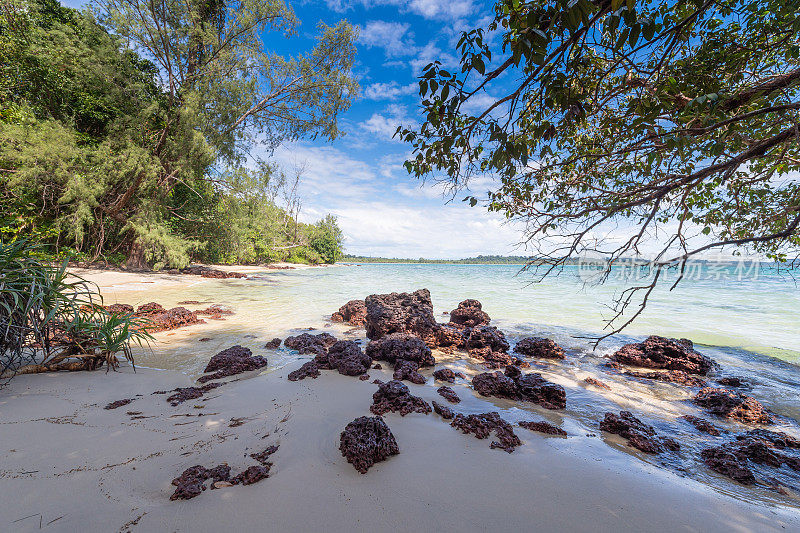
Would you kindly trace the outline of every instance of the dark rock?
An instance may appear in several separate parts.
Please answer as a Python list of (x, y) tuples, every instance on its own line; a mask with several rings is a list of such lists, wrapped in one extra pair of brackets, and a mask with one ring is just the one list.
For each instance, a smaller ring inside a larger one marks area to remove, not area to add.
[(749, 431), (743, 435), (736, 436), (737, 440), (753, 439), (755, 438), (763, 440), (769, 443), (773, 446), (779, 449), (790, 448), (800, 449), (800, 440), (785, 433), (781, 432), (776, 432), (764, 429), (755, 429)]
[(298, 369), (291, 372), (287, 376), (289, 381), (296, 381), (304, 379), (307, 377), (314, 379), (320, 376), (320, 364), (316, 360), (312, 360), (305, 363)]
[(251, 350), (239, 345), (235, 345), (216, 354), (209, 361), (204, 371), (206, 373), (215, 372), (212, 374), (200, 377), (197, 381), (201, 383), (254, 370), (265, 367), (268, 363), (267, 359), (261, 356), (252, 356)]
[(388, 412), (399, 412), (402, 417), (412, 412), (417, 412), (426, 414), (432, 411), (430, 405), (421, 398), (411, 395), (407, 386), (398, 380), (393, 380), (386, 383), (379, 384), (378, 391), (373, 394), (373, 403), (370, 408), (371, 412), (377, 415), (382, 415)]
[(179, 477), (172, 480), (171, 484), (177, 488), (169, 500), (184, 499), (190, 499), (198, 495), (206, 489), (205, 481), (211, 479), (214, 481), (228, 481), (230, 474), (230, 466), (222, 464), (210, 470), (200, 465), (193, 466), (185, 470)]
[(544, 421), (534, 422), (536, 421), (523, 421), (519, 422), (519, 426), (530, 430), (552, 435), (563, 436), (567, 436), (566, 431), (548, 422)]
[(369, 468), (375, 464), (399, 453), (399, 448), (395, 438), (381, 416), (369, 417), (362, 416), (349, 423), (341, 434), (339, 448), (343, 456), (362, 474), (366, 474)]
[(434, 400), (432, 402), (433, 410), (438, 414), (444, 419), (448, 420), (453, 419), (455, 415), (453, 411), (448, 407), (440, 404)]
[(375, 363), (372, 368), (376, 370), (380, 370), (382, 369), (382, 365), (378, 363)]
[(150, 323), (145, 326), (146, 330), (152, 332), (166, 331), (190, 325), (204, 323), (204, 321), (198, 318), (194, 312), (182, 307), (177, 307), (168, 310), (160, 314), (150, 315)]
[(368, 380), (371, 377), (367, 374), (363, 374), (359, 376), (359, 380), (364, 381)]
[(269, 475), (271, 464), (267, 463), (267, 465), (251, 466), (230, 480), (233, 485), (243, 484), (241, 485), (250, 485), (269, 477)]
[(509, 348), (509, 343), (507, 342), (503, 333), (495, 327), (489, 326), (479, 326), (471, 329), (467, 338), (466, 347), (469, 350), (490, 348), (492, 352), (497, 352), (506, 353)]
[(444, 386), (437, 389), (437, 393), (447, 400), (452, 403), (459, 403), (461, 400), (452, 388)]
[(521, 340), (515, 345), (514, 352), (528, 357), (554, 359), (565, 359), (565, 350), (551, 339), (537, 337), (529, 337)]
[(644, 342), (625, 345), (612, 356), (613, 361), (629, 365), (649, 368), (671, 370), (680, 370), (692, 374), (706, 375), (714, 366), (714, 361), (694, 350), (691, 341), (684, 339), (677, 340), (656, 336), (650, 336)]
[(742, 387), (748, 384), (742, 379), (738, 377), (723, 377), (716, 380), (717, 383), (721, 385), (726, 386), (737, 388)]
[(433, 366), (435, 362), (430, 349), (423, 340), (414, 335), (405, 333), (390, 333), (376, 340), (371, 341), (366, 348), (366, 352), (372, 359), (386, 361), (393, 364), (399, 359), (416, 362), (421, 366)]
[(264, 348), (269, 349), (275, 349), (279, 348), (282, 342), (282, 340), (281, 339), (276, 337), (271, 340), (264, 345)]
[(279, 447), (278, 445), (273, 445), (269, 446), (261, 452), (250, 454), (250, 458), (251, 457), (263, 465), (270, 464), (269, 457), (277, 451)]
[(696, 416), (690, 415), (684, 415), (679, 418), (688, 422), (693, 425), (696, 429), (702, 432), (715, 436), (719, 436), (722, 431), (712, 423), (702, 418)]
[[(232, 315), (234, 314), (233, 310), (228, 307), (218, 304), (214, 304), (205, 309), (194, 311), (198, 315), (203, 315), (208, 316), (213, 319), (220, 319), (224, 315)], [(250, 338), (255, 338), (255, 336), (251, 336)]]
[(469, 349), (468, 353), (473, 357), (482, 361), (484, 366), (491, 369), (503, 368), (515, 364), (515, 358), (504, 352), (497, 351), (493, 351), (490, 347), (486, 346), (487, 347)]
[(701, 450), (701, 456), (705, 464), (713, 470), (745, 485), (752, 485), (756, 483), (755, 476), (748, 466), (746, 461), (724, 447), (713, 447)]
[(180, 270), (181, 274), (198, 275), (202, 277), (216, 279), (240, 278), (244, 278), (248, 277), (244, 274), (236, 272), (228, 272), (204, 266), (190, 266)]
[(367, 312), (364, 300), (351, 300), (341, 307), (338, 312), (332, 314), (331, 319), (334, 322), (346, 322), (352, 326), (358, 327), (364, 325), (366, 321)]
[(327, 354), (328, 349), (338, 340), (329, 333), (323, 333), (315, 335), (306, 333), (300, 335), (287, 337), (284, 342), (285, 347), (298, 351), (301, 354), (316, 354), (314, 355)]
[(710, 412), (718, 416), (735, 420), (745, 423), (774, 424), (774, 419), (756, 399), (738, 392), (724, 389), (706, 387), (700, 390), (694, 398), (695, 403), (705, 408)]
[(123, 399), (112, 402), (106, 405), (103, 409), (110, 410), (115, 409), (129, 404), (135, 400), (135, 398), (131, 398), (127, 399)]
[(655, 454), (663, 452), (665, 448), (670, 449), (677, 449), (679, 446), (673, 439), (660, 439), (657, 434), (654, 428), (644, 423), (628, 411), (621, 411), (619, 415), (607, 412), (604, 419), (600, 424), (600, 429), (607, 432), (620, 435), (628, 441), (628, 445), (647, 453)]
[(479, 374), (473, 378), (473, 388), (480, 394), (484, 396), (492, 396), (520, 401), (530, 401), (549, 409), (558, 409), (566, 407), (566, 395), (563, 387), (545, 380), (539, 373), (522, 374), (517, 367), (507, 367), (505, 374), (499, 372)]
[(439, 328), (437, 332), (437, 343), (439, 347), (446, 347), (465, 348), (467, 337), (469, 333), (469, 328), (457, 327), (443, 323)]
[(336, 369), (341, 374), (351, 376), (356, 376), (361, 375), (368, 371), (372, 363), (372, 359), (367, 355), (362, 352), (358, 344), (353, 341), (338, 341), (329, 348), (327, 357), (328, 363), (332, 369)]
[(450, 312), (450, 323), (460, 326), (473, 328), (472, 327), (489, 324), (491, 319), (488, 314), (482, 311), (482, 304), (477, 300), (469, 299), (459, 303), (457, 309)]
[(207, 342), (211, 340), (212, 340), (212, 338), (204, 337), (199, 339), (199, 342)]
[(434, 371), (433, 374), (434, 378), (438, 380), (447, 382), (454, 383), (456, 377), (460, 377), (461, 379), (465, 379), (465, 375), (460, 372), (455, 372), (448, 368), (444, 368)]
[(117, 304), (113, 304), (105, 307), (105, 309), (109, 314), (119, 316), (134, 315), (134, 306), (127, 304)]
[(485, 439), (494, 431), (497, 440), (491, 443), (491, 448), (500, 448), (510, 453), (514, 451), (515, 447), (521, 445), (522, 443), (518, 436), (514, 433), (513, 428), (509, 423), (500, 417), (499, 413), (495, 412), (467, 415), (457, 414), (452, 421), (451, 426), (460, 430), (465, 434), (472, 434), (479, 439)]
[(605, 383), (601, 381), (591, 377), (588, 377), (584, 379), (585, 383), (596, 386), (596, 387), (607, 390), (611, 390), (610, 386)]
[[(365, 301), (367, 312), (365, 325), (368, 339), (376, 340), (392, 333), (406, 333), (418, 336), (429, 346), (436, 346), (438, 342), (438, 334), (439, 327), (435, 319), (429, 291), (423, 288), (412, 293), (396, 293), (368, 296)], [(414, 360), (407, 357), (403, 359)]]
[(150, 317), (164, 313), (167, 310), (162, 306), (155, 302), (151, 302), (142, 305), (138, 307), (136, 311), (136, 315), (142, 317)]
[(419, 366), (418, 362), (399, 359), (395, 361), (393, 379), (398, 380), (407, 380), (416, 384), (424, 384), (427, 379), (418, 372)]
[(624, 371), (623, 374), (624, 375), (636, 378), (654, 380), (671, 383), (695, 387), (706, 387), (707, 383), (704, 379), (692, 374), (677, 370), (665, 370), (661, 371), (642, 372), (638, 371)]
[(209, 383), (200, 387), (193, 387), (177, 388), (173, 390), (174, 394), (165, 398), (172, 406), (176, 406), (188, 400), (195, 399), (203, 396), (207, 392), (216, 388), (222, 385), (222, 383)]

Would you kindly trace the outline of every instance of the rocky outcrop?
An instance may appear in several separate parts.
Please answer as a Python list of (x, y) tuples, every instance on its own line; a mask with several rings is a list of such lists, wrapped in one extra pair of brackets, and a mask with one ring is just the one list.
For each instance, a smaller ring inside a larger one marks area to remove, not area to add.
[(791, 455), (785, 453), (787, 448), (794, 449), (800, 448), (800, 440), (783, 433), (760, 430), (754, 430), (737, 436), (735, 441), (703, 450), (700, 455), (709, 468), (745, 485), (751, 485), (756, 483), (756, 479), (751, 467), (751, 463), (773, 468), (780, 468), (784, 465), (796, 471), (800, 471), (800, 457), (795, 453)]
[(420, 337), (407, 333), (390, 333), (370, 342), (366, 348), (366, 352), (372, 359), (386, 361), (393, 364), (398, 360), (412, 361), (417, 363), (421, 366), (433, 366), (435, 361), (428, 346)]
[(401, 359), (397, 359), (394, 365), (393, 379), (398, 380), (406, 380), (416, 384), (423, 384), (426, 382), (426, 378), (418, 372), (420, 364), (414, 361), (409, 361)]
[(434, 378), (438, 380), (453, 383), (455, 382), (455, 378), (458, 377), (465, 380), (466, 376), (460, 372), (455, 372), (448, 368), (443, 368), (435, 371), (433, 373)]
[(204, 323), (204, 321), (198, 318), (196, 314), (183, 307), (177, 307), (167, 310), (166, 312), (156, 315), (151, 318), (151, 324), (144, 327), (147, 331), (154, 332), (171, 330), (190, 325)]
[(165, 398), (172, 406), (176, 406), (188, 400), (200, 398), (206, 393), (222, 385), (222, 383), (209, 383), (199, 387), (179, 387), (170, 392), (175, 393)]
[(626, 345), (613, 354), (612, 360), (619, 363), (647, 368), (671, 370), (678, 370), (692, 374), (706, 375), (714, 366), (714, 361), (694, 350), (692, 342), (686, 339), (672, 339), (656, 336), (650, 336), (645, 341)]
[(482, 305), (478, 300), (468, 299), (459, 303), (457, 309), (450, 311), (450, 323), (459, 327), (467, 327), (471, 328), (477, 326), (489, 324), (491, 319), (488, 314), (482, 310)]
[(460, 398), (453, 389), (449, 387), (444, 386), (437, 389), (437, 393), (451, 403), (458, 403), (462, 400)]
[(105, 309), (109, 314), (118, 316), (133, 315), (134, 313), (134, 306), (127, 304), (121, 304), (113, 304), (105, 307)]
[(269, 349), (275, 349), (279, 348), (282, 342), (282, 339), (276, 337), (271, 340), (264, 345), (264, 348)]
[(530, 430), (552, 435), (561, 436), (567, 436), (567, 432), (556, 426), (545, 421), (522, 421), (518, 423), (519, 426)]
[(265, 465), (255, 465), (249, 467), (233, 478), (230, 479), (230, 483), (234, 485), (240, 484), (245, 485), (250, 485), (268, 477), (271, 464)]
[(695, 427), (699, 431), (714, 436), (719, 436), (724, 431), (705, 419), (692, 415), (685, 415), (680, 417), (680, 419), (687, 421)]
[(376, 340), (393, 333), (406, 333), (418, 336), (429, 346), (436, 346), (438, 342), (438, 333), (439, 327), (435, 319), (429, 291), (423, 288), (412, 293), (394, 293), (368, 296), (365, 300), (367, 314), (365, 324), (368, 339)]
[(551, 359), (565, 359), (565, 352), (562, 347), (550, 339), (539, 337), (528, 337), (519, 341), (513, 351), (527, 357)]
[(662, 370), (658, 371), (643, 372), (639, 371), (626, 371), (622, 372), (623, 375), (636, 378), (660, 381), (670, 383), (694, 387), (706, 387), (707, 383), (704, 379), (695, 374), (690, 374), (686, 372), (678, 370)]
[(654, 454), (661, 453), (666, 449), (675, 450), (679, 449), (679, 444), (671, 438), (660, 438), (654, 428), (644, 423), (628, 411), (621, 411), (619, 416), (609, 412), (605, 413), (604, 419), (600, 424), (600, 429), (607, 432), (619, 435), (627, 440), (628, 445), (647, 453)]
[(460, 414), (456, 414), (452, 422), (451, 426), (460, 430), (465, 434), (472, 434), (479, 439), (486, 439), (493, 431), (497, 440), (491, 442), (491, 448), (497, 448), (505, 450), (509, 453), (513, 452), (516, 447), (521, 445), (522, 443), (518, 436), (514, 433), (513, 428), (509, 423), (500, 417), (499, 413), (495, 412), (489, 412), (487, 413), (466, 415)]
[(453, 419), (455, 415), (451, 408), (440, 404), (434, 400), (432, 402), (433, 410), (443, 418), (443, 419), (448, 420)]
[(472, 350), (489, 348), (491, 351), (496, 352), (506, 353), (510, 346), (502, 332), (495, 327), (491, 326), (481, 326), (470, 329), (465, 345), (468, 350)]
[(298, 351), (301, 354), (316, 354), (314, 355), (326, 354), (328, 349), (338, 340), (335, 337), (327, 333), (323, 333), (315, 335), (306, 333), (300, 335), (287, 337), (284, 342), (285, 347)]
[(170, 498), (170, 500), (185, 499), (190, 499), (195, 497), (205, 490), (206, 490), (205, 481), (209, 479), (213, 482), (226, 481), (230, 481), (230, 467), (224, 463), (211, 469), (198, 465), (188, 468), (178, 477), (172, 480), (171, 484), (176, 487), (175, 491)]
[(749, 424), (774, 424), (774, 419), (760, 403), (754, 398), (738, 392), (725, 389), (708, 387), (700, 390), (694, 398), (694, 402), (717, 416), (730, 419)]
[(395, 438), (382, 418), (378, 416), (374, 417), (361, 416), (349, 423), (341, 434), (339, 449), (348, 462), (352, 464), (359, 473), (365, 474), (373, 465), (399, 453), (399, 448)]
[(339, 311), (332, 314), (331, 319), (332, 322), (345, 322), (354, 327), (360, 327), (365, 325), (367, 313), (364, 300), (352, 300), (340, 307)]
[(566, 407), (566, 395), (563, 387), (546, 380), (538, 373), (522, 374), (518, 368), (512, 366), (506, 368), (505, 373), (496, 372), (492, 373), (483, 373), (474, 377), (472, 383), (475, 390), (483, 396), (491, 396), (519, 401), (530, 401), (548, 409), (560, 409)]
[(397, 412), (402, 416), (414, 412), (426, 414), (431, 412), (431, 406), (421, 398), (411, 395), (407, 386), (398, 380), (393, 380), (386, 383), (379, 383), (378, 391), (373, 394), (373, 403), (370, 408), (371, 412), (377, 415), (382, 415), (388, 412)]
[(439, 326), (437, 333), (437, 345), (441, 348), (465, 348), (467, 337), (469, 333), (469, 328), (458, 327), (448, 324), (444, 324)]
[(305, 363), (299, 368), (289, 373), (287, 377), (288, 381), (297, 381), (302, 380), (308, 377), (314, 379), (315, 379), (321, 375), (321, 367), (320, 363), (314, 360)]
[(328, 351), (327, 358), (329, 367), (336, 370), (341, 374), (349, 376), (358, 376), (363, 374), (370, 369), (372, 362), (371, 357), (363, 353), (357, 343), (353, 341), (338, 341), (331, 346)]
[(222, 378), (265, 367), (268, 363), (267, 359), (262, 356), (252, 356), (251, 350), (240, 345), (236, 345), (212, 356), (204, 370), (205, 373), (214, 372), (213, 374), (202, 376), (197, 381), (203, 383), (208, 381)]

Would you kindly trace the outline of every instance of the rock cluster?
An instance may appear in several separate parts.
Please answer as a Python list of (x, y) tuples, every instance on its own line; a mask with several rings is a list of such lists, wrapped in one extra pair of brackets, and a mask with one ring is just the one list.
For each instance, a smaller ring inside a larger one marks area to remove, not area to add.
[(205, 393), (222, 385), (222, 383), (209, 383), (199, 387), (189, 387), (177, 388), (169, 392), (175, 392), (172, 395), (167, 397), (166, 399), (172, 406), (176, 406), (186, 401), (202, 397)]
[(204, 266), (190, 266), (179, 271), (183, 274), (198, 275), (207, 278), (221, 279), (236, 278), (246, 278), (246, 274), (235, 272), (228, 272)]
[(506, 368), (506, 372), (483, 373), (474, 377), (472, 383), (475, 390), (483, 396), (492, 396), (520, 401), (530, 401), (549, 409), (560, 409), (566, 407), (566, 395), (563, 387), (546, 380), (538, 373), (522, 374), (518, 368), (511, 366)]
[(491, 319), (487, 313), (482, 310), (482, 305), (478, 300), (472, 299), (468, 299), (459, 303), (457, 308), (450, 312), (450, 324), (453, 325), (473, 328), (472, 327), (489, 324)]
[(659, 438), (654, 428), (644, 423), (628, 411), (621, 411), (619, 416), (609, 412), (605, 413), (604, 420), (600, 422), (600, 429), (607, 432), (619, 435), (626, 439), (629, 445), (644, 452), (654, 454), (661, 453), (666, 449), (675, 450), (679, 449), (679, 444), (671, 438)]
[(528, 337), (519, 341), (513, 351), (527, 357), (553, 359), (565, 359), (565, 352), (562, 347), (550, 339), (539, 337)]
[(694, 350), (692, 342), (687, 339), (672, 339), (656, 336), (650, 336), (645, 341), (626, 345), (613, 354), (612, 360), (624, 364), (655, 369), (678, 370), (692, 374), (706, 375), (714, 366), (714, 361)]
[(365, 325), (367, 313), (366, 306), (364, 300), (352, 300), (340, 307), (339, 311), (332, 314), (331, 319), (332, 322), (345, 322), (354, 327), (360, 327)]
[(586, 377), (583, 381), (588, 384), (595, 386), (599, 388), (607, 390), (611, 390), (611, 387), (605, 383), (601, 381), (591, 377)]
[(350, 376), (361, 376), (368, 371), (372, 363), (372, 359), (362, 352), (358, 344), (353, 341), (335, 341), (327, 350), (317, 354), (313, 360), (305, 363), (298, 369), (288, 374), (289, 381), (301, 380), (306, 377), (317, 378), (320, 374), (320, 370), (337, 370), (340, 374)]
[(707, 382), (697, 375), (678, 370), (664, 370), (645, 372), (628, 370), (623, 372), (623, 375), (636, 378), (653, 380), (695, 387), (707, 387)]
[(103, 408), (106, 410), (112, 410), (129, 404), (135, 400), (135, 398), (125, 399), (117, 400), (108, 404)]
[(774, 468), (779, 468), (784, 465), (796, 471), (800, 471), (800, 456), (783, 453), (788, 448), (800, 449), (800, 441), (784, 433), (774, 432), (763, 430), (754, 430), (738, 436), (737, 440), (723, 445), (704, 449), (701, 453), (704, 462), (709, 468), (745, 485), (751, 485), (756, 483), (756, 478), (750, 467), (750, 462)]
[(695, 427), (699, 431), (714, 436), (719, 436), (724, 430), (722, 430), (707, 420), (703, 418), (692, 415), (685, 415), (680, 417), (680, 419), (687, 421)]
[(449, 407), (440, 404), (434, 400), (432, 402), (433, 410), (438, 414), (445, 420), (449, 420), (454, 418), (455, 414)]
[(491, 448), (499, 448), (511, 453), (518, 446), (522, 444), (518, 436), (514, 433), (513, 428), (509, 423), (500, 417), (499, 413), (495, 412), (488, 412), (488, 413), (464, 415), (462, 414), (456, 414), (452, 422), (451, 426), (460, 430), (465, 434), (472, 434), (479, 439), (486, 439), (493, 431), (497, 440), (491, 442)]
[(205, 481), (212, 478), (212, 482), (230, 482), (230, 467), (224, 463), (211, 469), (198, 465), (188, 468), (178, 477), (172, 480), (171, 484), (176, 487), (175, 491), (170, 498), (170, 500), (183, 499), (191, 499), (198, 495), (203, 491), (206, 490)]
[(460, 403), (461, 399), (460, 398), (453, 389), (449, 387), (444, 386), (437, 389), (437, 393), (451, 403)]
[(401, 359), (395, 361), (393, 379), (398, 380), (407, 380), (416, 384), (423, 384), (426, 382), (426, 378), (418, 372), (420, 366), (418, 362)]
[(252, 356), (251, 350), (240, 345), (236, 345), (212, 356), (204, 370), (205, 373), (214, 372), (213, 374), (202, 376), (197, 381), (203, 383), (208, 381), (222, 378), (265, 367), (268, 363), (267, 359), (261, 356)]
[(546, 421), (522, 421), (518, 423), (519, 426), (530, 430), (552, 435), (563, 436), (567, 436), (566, 431)]
[(392, 333), (383, 336), (379, 339), (371, 341), (367, 346), (365, 351), (372, 359), (384, 361), (394, 364), (399, 360), (413, 361), (419, 364), (419, 366), (433, 366), (435, 362), (430, 349), (426, 343), (419, 337), (412, 334), (404, 333)]
[(364, 300), (367, 312), (365, 323), (367, 337), (372, 340), (376, 340), (392, 333), (408, 333), (417, 336), (430, 346), (434, 346), (438, 344), (437, 334), (439, 327), (435, 319), (429, 291), (423, 288), (412, 293), (394, 293), (379, 295), (370, 295)]
[(285, 347), (296, 350), (301, 354), (313, 354), (318, 355), (323, 354), (327, 354), (327, 350), (338, 340), (335, 337), (327, 333), (323, 333), (315, 335), (307, 333), (299, 334), (301, 335), (287, 337), (284, 342)]
[(465, 380), (466, 376), (460, 372), (455, 372), (448, 368), (443, 368), (435, 371), (433, 373), (434, 378), (438, 380), (453, 383), (455, 382), (455, 378), (458, 377)]
[(282, 342), (282, 339), (276, 337), (269, 341), (264, 345), (264, 348), (269, 349), (275, 349), (279, 348)]
[(411, 395), (407, 386), (399, 380), (393, 380), (385, 383), (379, 383), (379, 388), (373, 395), (373, 403), (370, 407), (370, 411), (377, 415), (382, 415), (388, 412), (397, 412), (402, 416), (414, 412), (426, 414), (431, 412), (431, 408), (429, 404), (419, 397)]
[(746, 424), (774, 424), (774, 419), (761, 404), (754, 398), (739, 392), (726, 389), (707, 387), (700, 390), (694, 398), (695, 403), (705, 408), (711, 413), (720, 417), (732, 419)]
[(381, 416), (371, 417), (362, 416), (349, 423), (341, 434), (339, 448), (343, 456), (362, 474), (366, 474), (369, 468), (375, 464), (399, 453), (399, 448), (395, 438)]

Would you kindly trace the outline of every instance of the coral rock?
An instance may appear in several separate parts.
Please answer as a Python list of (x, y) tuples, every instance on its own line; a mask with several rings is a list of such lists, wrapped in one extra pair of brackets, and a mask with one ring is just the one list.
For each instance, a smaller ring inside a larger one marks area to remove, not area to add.
[(434, 378), (438, 380), (453, 383), (455, 382), (455, 378), (458, 377), (465, 379), (465, 375), (460, 372), (455, 372), (448, 368), (443, 368), (435, 371), (433, 373)]
[(775, 420), (756, 399), (738, 392), (725, 389), (707, 387), (700, 390), (694, 399), (695, 403), (705, 408), (710, 412), (718, 416), (735, 420), (745, 423), (773, 424)]
[(514, 433), (513, 428), (509, 423), (500, 417), (499, 413), (495, 412), (467, 415), (457, 414), (450, 425), (453, 427), (459, 429), (465, 434), (472, 434), (479, 439), (485, 439), (494, 431), (497, 440), (491, 443), (491, 448), (500, 448), (510, 453), (514, 451), (515, 447), (521, 445), (522, 443), (518, 436)]
[(334, 322), (346, 322), (352, 326), (358, 327), (364, 325), (366, 321), (367, 312), (364, 300), (351, 300), (341, 307), (338, 312), (332, 314), (331, 319)]
[(358, 344), (353, 341), (338, 341), (329, 348), (327, 357), (329, 366), (333, 369), (337, 369), (340, 374), (351, 376), (358, 376), (363, 374), (368, 371), (372, 363), (372, 359), (367, 355), (362, 352)]
[(461, 400), (452, 388), (444, 386), (437, 389), (437, 393), (447, 400), (452, 403), (459, 403)]
[(657, 434), (654, 428), (644, 423), (628, 411), (621, 411), (619, 415), (611, 413), (605, 413), (605, 418), (600, 424), (600, 429), (607, 432), (620, 435), (627, 440), (629, 445), (644, 452), (654, 454), (661, 453), (665, 448), (674, 450), (680, 446), (672, 439), (660, 439)]
[(438, 342), (437, 334), (439, 327), (435, 319), (429, 291), (423, 288), (412, 293), (396, 293), (368, 296), (365, 301), (367, 312), (365, 325), (368, 339), (376, 340), (392, 333), (408, 333), (418, 336), (430, 346), (436, 346)]
[(433, 366), (435, 361), (427, 344), (419, 337), (411, 334), (403, 333), (391, 333), (369, 343), (366, 348), (366, 353), (373, 359), (386, 361), (394, 364), (397, 360), (413, 361), (422, 366)]
[(434, 400), (432, 402), (433, 410), (438, 414), (444, 419), (449, 420), (454, 418), (455, 414), (449, 407), (440, 404)]
[(691, 415), (685, 415), (680, 417), (681, 419), (686, 421), (693, 425), (697, 430), (707, 434), (715, 436), (719, 436), (722, 430), (721, 430), (710, 422), (700, 417), (695, 416)]
[(663, 370), (661, 371), (642, 372), (638, 371), (626, 371), (622, 373), (624, 375), (636, 378), (654, 380), (671, 383), (695, 387), (707, 387), (707, 381), (693, 374), (678, 370)]
[(563, 387), (545, 380), (539, 373), (522, 374), (517, 367), (507, 367), (505, 374), (499, 372), (479, 374), (473, 378), (473, 388), (480, 394), (484, 396), (492, 396), (520, 401), (530, 401), (549, 409), (558, 409), (566, 407), (566, 395)]
[(450, 312), (450, 323), (458, 326), (469, 327), (474, 327), (489, 324), (491, 319), (488, 314), (482, 311), (482, 305), (478, 300), (468, 299), (459, 303), (457, 308)]
[(519, 341), (514, 348), (514, 352), (529, 357), (535, 358), (558, 359), (565, 359), (565, 354), (564, 349), (559, 345), (550, 339), (538, 337), (528, 337)]
[(546, 421), (519, 421), (519, 426), (530, 430), (552, 435), (563, 436), (567, 435), (566, 431)]
[(398, 380), (407, 380), (416, 384), (424, 384), (427, 379), (418, 372), (419, 366), (418, 362), (399, 359), (395, 361), (393, 379)]
[(612, 355), (612, 359), (616, 362), (635, 366), (658, 369), (673, 370), (680, 370), (692, 374), (704, 375), (715, 366), (714, 361), (694, 350), (692, 343), (686, 339), (672, 339), (656, 336), (650, 336), (645, 341), (626, 345)]
[(399, 412), (401, 416), (414, 412), (426, 414), (431, 412), (431, 406), (421, 398), (411, 395), (407, 386), (398, 380), (393, 380), (388, 382), (379, 384), (378, 391), (373, 394), (373, 403), (370, 408), (370, 411), (378, 415), (382, 415), (388, 412)]
[(200, 383), (233, 375), (265, 367), (268, 363), (267, 359), (261, 356), (252, 356), (251, 350), (236, 344), (235, 346), (222, 351), (212, 357), (203, 372), (214, 372), (214, 374), (203, 376), (198, 379)]
[(285, 347), (298, 351), (301, 354), (327, 354), (327, 349), (337, 342), (337, 339), (328, 333), (323, 333), (315, 335), (304, 333), (300, 335), (287, 337), (284, 342)]
[(282, 342), (282, 339), (276, 337), (271, 340), (264, 345), (264, 348), (269, 349), (275, 349), (279, 348)]
[(362, 474), (366, 474), (370, 467), (379, 462), (399, 453), (399, 448), (395, 439), (389, 428), (381, 417), (368, 417), (362, 416), (349, 423), (341, 434), (339, 448), (343, 456)]

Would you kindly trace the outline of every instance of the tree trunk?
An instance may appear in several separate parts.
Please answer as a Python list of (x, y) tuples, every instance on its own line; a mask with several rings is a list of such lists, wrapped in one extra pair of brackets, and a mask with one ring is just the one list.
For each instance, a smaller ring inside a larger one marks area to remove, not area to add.
[(136, 271), (148, 270), (149, 266), (145, 259), (144, 252), (144, 248), (139, 241), (135, 241), (131, 246), (126, 263), (126, 269)]

